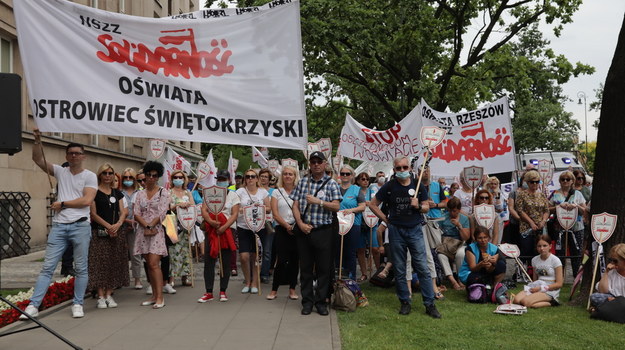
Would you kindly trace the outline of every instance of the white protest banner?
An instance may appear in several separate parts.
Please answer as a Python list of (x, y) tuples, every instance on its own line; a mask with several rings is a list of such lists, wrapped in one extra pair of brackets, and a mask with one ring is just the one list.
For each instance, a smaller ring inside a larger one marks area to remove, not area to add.
[(421, 126), (417, 118), (417, 109), (414, 109), (410, 114), (397, 124), (389, 129), (380, 131), (370, 129), (359, 123), (348, 114), (346, 115), (345, 124), (341, 132), (339, 147), (337, 153), (345, 157), (367, 161), (382, 162), (390, 162), (397, 156), (403, 155), (408, 156), (415, 154), (420, 151), (420, 142), (418, 137)]
[(434, 149), (430, 165), (431, 169), (437, 169), (437, 173), (443, 170), (443, 175), (457, 175), (468, 162), (484, 167), (490, 173), (496, 173), (514, 171), (516, 167), (515, 162), (514, 145), (509, 108), (507, 97), (502, 98), (475, 110), (457, 113), (447, 113), (436, 111), (429, 107), (423, 99), (419, 108), (419, 118), (423, 126), (438, 126), (448, 131), (441, 145)]
[(191, 168), (191, 163), (182, 156), (175, 151), (170, 147), (166, 147), (165, 156), (163, 163), (164, 169), (165, 171), (162, 180), (164, 184), (164, 187), (169, 188), (169, 182), (171, 174), (175, 171), (180, 170), (185, 172), (189, 175)]
[(575, 205), (574, 209), (568, 210), (557, 204), (556, 209), (556, 213), (557, 219), (561, 227), (565, 230), (571, 230), (575, 223), (577, 219), (578, 215), (578, 209)]
[(466, 167), (462, 169), (465, 182), (472, 189), (477, 189), (481, 183), (483, 178), (484, 171), (484, 167), (473, 166), (469, 166), (471, 167)]
[(238, 167), (238, 159), (232, 157), (232, 151), (230, 151), (228, 163), (228, 171), (230, 175), (230, 183), (233, 184), (235, 183), (235, 178), (236, 174), (235, 173)]
[(609, 214), (604, 212), (604, 213), (592, 215), (591, 224), (591, 231), (594, 238), (600, 245), (609, 239), (613, 233), (616, 226), (617, 220), (617, 215)]
[(249, 206), (243, 207), (243, 213), (245, 221), (251, 231), (255, 232), (259, 232), (264, 227), (266, 220), (266, 213), (264, 205), (251, 205)]
[(252, 161), (256, 163), (263, 168), (265, 168), (268, 166), (268, 162), (264, 155), (254, 146), (252, 146)]
[(227, 188), (215, 186), (211, 186), (203, 190), (203, 200), (207, 207), (210, 213), (215, 214), (219, 214), (222, 210), (224, 208), (227, 196)]
[(299, 169), (298, 166), (298, 161), (290, 158), (286, 158), (288, 159), (282, 159), (281, 163), (283, 168), (284, 167), (289, 166), (295, 168), (295, 169)]
[(274, 159), (272, 160), (268, 160), (268, 168), (274, 176), (277, 176), (277, 172), (280, 167), (280, 164), (278, 160)]
[(196, 220), (197, 216), (197, 207), (193, 205), (186, 208), (178, 207), (177, 208), (176, 212), (178, 220), (181, 226), (189, 232), (195, 225)]
[(489, 229), (493, 226), (496, 216), (497, 216), (494, 205), (484, 204), (475, 205), (473, 210), (475, 218), (478, 224)]
[(331, 160), (332, 150), (332, 146), (330, 138), (322, 138), (317, 141), (320, 150), (325, 156), (327, 160)]
[(150, 148), (151, 154), (154, 158), (154, 160), (157, 160), (161, 158), (165, 151), (166, 143), (166, 141), (158, 139), (154, 139), (150, 140)]
[(368, 227), (372, 228), (376, 226), (379, 220), (379, 219), (368, 206), (364, 208), (366, 209), (363, 213), (363, 218), (365, 222), (365, 223)]
[(337, 217), (339, 225), (339, 233), (342, 237), (343, 236), (349, 232), (349, 231), (352, 227), (354, 223), (355, 216), (354, 213), (346, 213), (343, 211), (338, 211), (337, 213)]
[[(205, 161), (198, 164), (197, 175), (197, 182), (206, 188), (206, 187), (215, 186), (216, 182), (217, 167), (215, 165), (213, 154), (211, 149)], [(202, 178), (200, 174), (207, 170), (207, 174)]]
[(34, 120), (41, 131), (141, 137), (243, 145), (261, 145), (279, 148), (304, 149), (307, 141), (303, 80), (303, 66), (299, 6), (299, 0), (275, 1), (260, 7), (225, 10), (204, 10), (171, 18), (155, 18), (132, 16), (105, 11), (63, 0), (38, 0), (13, 2), (22, 59)]
[(433, 152), (430, 166), (439, 175), (457, 175), (468, 162), (482, 166), (490, 173), (506, 172), (515, 170), (514, 152), (509, 110), (507, 98), (504, 97), (479, 109), (458, 113), (446, 113), (433, 110), (422, 100), (404, 119), (389, 129), (380, 131), (370, 129), (359, 123), (348, 114), (341, 133), (338, 153), (347, 157), (367, 161), (390, 162), (397, 156), (411, 156), (419, 152), (424, 145), (419, 141), (418, 136), (422, 126), (437, 126), (447, 131), (444, 140)]

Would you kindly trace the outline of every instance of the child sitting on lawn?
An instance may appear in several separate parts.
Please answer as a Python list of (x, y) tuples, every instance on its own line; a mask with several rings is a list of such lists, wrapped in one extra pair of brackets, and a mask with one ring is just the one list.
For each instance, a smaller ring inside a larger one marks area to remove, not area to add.
[(606, 269), (596, 287), (599, 292), (591, 294), (591, 305), (595, 308), (608, 301), (612, 300), (618, 296), (625, 296), (625, 243), (621, 243), (614, 246), (610, 251), (610, 261), (607, 266)]
[(520, 304), (527, 307), (536, 308), (560, 305), (558, 300), (560, 289), (563, 284), (563, 268), (560, 259), (550, 253), (551, 249), (551, 238), (547, 235), (541, 235), (536, 238), (536, 247), (539, 254), (532, 259), (533, 273), (533, 279), (534, 281), (525, 286), (524, 290), (517, 294), (514, 300), (514, 304)]

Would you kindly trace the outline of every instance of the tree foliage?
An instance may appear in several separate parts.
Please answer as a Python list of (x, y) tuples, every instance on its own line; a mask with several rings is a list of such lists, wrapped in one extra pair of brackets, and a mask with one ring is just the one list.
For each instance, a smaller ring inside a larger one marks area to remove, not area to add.
[[(303, 0), (302, 5), (302, 28), (307, 94), (317, 100), (344, 99), (351, 115), (366, 125), (385, 129), (404, 117), (422, 98), (437, 110), (457, 111), (474, 107), (508, 94), (515, 117), (515, 140), (520, 151), (541, 148), (570, 149), (574, 146), (573, 137), (579, 127), (561, 105), (565, 100), (559, 85), (580, 74), (593, 72), (593, 68), (580, 63), (572, 64), (564, 56), (555, 54), (535, 26), (541, 19), (553, 25), (555, 33), (559, 33), (580, 5), (580, 0), (538, 0), (516, 1), (460, 0), (456, 1), (436, 0), (369, 1), (349, 0)], [(324, 121), (331, 115), (322, 115)]]

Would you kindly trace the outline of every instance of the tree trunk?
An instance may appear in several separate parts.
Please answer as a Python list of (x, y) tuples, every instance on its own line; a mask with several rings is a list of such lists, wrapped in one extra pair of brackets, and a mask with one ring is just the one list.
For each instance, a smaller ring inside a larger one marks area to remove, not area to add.
[[(598, 214), (604, 212), (618, 215), (617, 226), (611, 238), (603, 244), (605, 252), (609, 252), (610, 248), (619, 243), (625, 242), (625, 202), (623, 198), (623, 188), (621, 181), (625, 173), (625, 153), (622, 148), (624, 144), (623, 139), (625, 132), (625, 123), (623, 119), (625, 115), (625, 18), (624, 18), (611, 66), (606, 79), (600, 116), (600, 122), (598, 132), (591, 209), (591, 214)], [(585, 306), (591, 289), (591, 282), (595, 259), (589, 259), (584, 266), (584, 272), (581, 292), (575, 302)], [(585, 242), (589, 242), (593, 239), (590, 234)], [(597, 272), (597, 281), (601, 277)], [(584, 244), (589, 248), (589, 244)]]

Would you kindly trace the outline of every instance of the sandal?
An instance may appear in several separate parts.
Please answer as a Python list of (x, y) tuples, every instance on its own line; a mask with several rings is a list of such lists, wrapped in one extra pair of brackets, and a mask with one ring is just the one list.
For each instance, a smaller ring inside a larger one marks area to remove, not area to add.
[(363, 275), (356, 281), (360, 283), (365, 281), (369, 278), (365, 275)]
[(440, 292), (436, 292), (438, 293), (435, 293), (435, 299), (439, 300), (441, 301), (445, 299), (444, 295)]
[(378, 277), (384, 279), (386, 279), (388, 275), (388, 270), (384, 269), (379, 273), (378, 272)]

